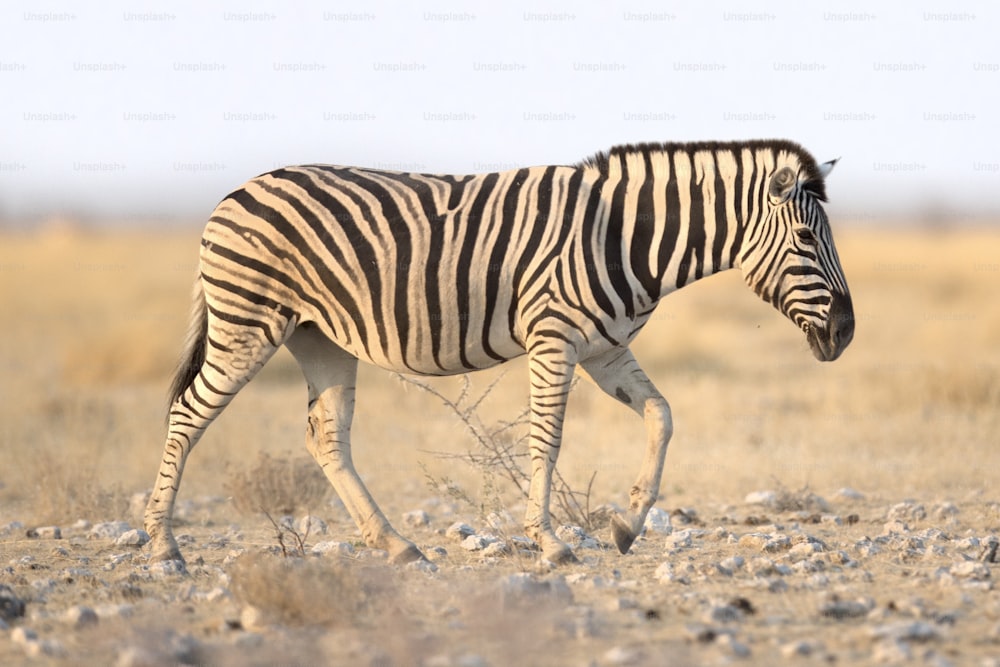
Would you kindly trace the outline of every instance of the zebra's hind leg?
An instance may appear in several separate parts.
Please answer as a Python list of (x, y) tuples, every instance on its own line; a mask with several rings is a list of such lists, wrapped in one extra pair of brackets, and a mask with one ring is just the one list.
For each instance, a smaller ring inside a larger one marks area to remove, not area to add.
[(144, 528), (150, 536), (151, 560), (174, 560), (184, 562), (173, 534), (171, 524), (175, 501), (187, 457), (208, 427), (224, 410), (242, 387), (246, 385), (279, 348), (258, 328), (233, 325), (214, 319), (202, 310), (199, 317), (206, 318), (200, 326), (200, 333), (190, 346), (188, 365), (199, 365), (192, 380), (174, 400), (169, 410), (167, 437), (156, 481), (145, 511)]
[(386, 550), (393, 562), (400, 563), (426, 559), (417, 547), (395, 531), (377, 505), (355, 470), (351, 454), (350, 432), (355, 404), (355, 391), (358, 360), (325, 337), (317, 328), (307, 324), (298, 328), (285, 344), (299, 363), (308, 384), (309, 407), (306, 440), (307, 448), (322, 469), (361, 531), (366, 544), (371, 547)]
[(643, 460), (638, 477), (629, 494), (629, 507), (624, 517), (616, 513), (612, 518), (612, 532), (616, 545), (621, 553), (626, 553), (642, 529), (647, 514), (658, 496), (668, 443), (672, 433), (672, 419), (669, 405), (639, 366), (629, 349), (616, 349), (581, 363), (583, 375), (608, 394), (629, 407), (644, 418), (647, 434), (647, 443)]

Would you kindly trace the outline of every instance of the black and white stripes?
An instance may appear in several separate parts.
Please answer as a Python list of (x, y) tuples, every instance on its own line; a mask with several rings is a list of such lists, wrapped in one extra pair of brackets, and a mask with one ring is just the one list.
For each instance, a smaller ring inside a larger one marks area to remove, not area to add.
[(317, 165), (283, 168), (254, 178), (220, 202), (204, 231), (201, 253), (202, 309), (195, 322), (188, 363), (175, 382), (166, 449), (158, 483), (147, 511), (147, 526), (159, 557), (180, 558), (168, 524), (185, 457), (214, 417), (282, 344), (289, 346), (310, 384), (310, 448), (353, 513), (371, 545), (387, 548), (399, 559), (421, 557), (415, 546), (394, 533), (350, 464), (349, 430), (354, 398), (353, 379), (358, 359), (407, 374), (447, 375), (490, 367), (527, 352), (531, 376), (533, 477), (526, 528), (553, 561), (573, 556), (554, 536), (548, 518), (548, 485), (559, 446), (567, 389), (577, 366), (596, 384), (646, 418), (653, 441), (626, 515), (615, 520), (615, 538), (626, 551), (655, 497), (670, 429), (669, 409), (626, 349), (663, 296), (701, 277), (739, 266), (752, 290), (793, 320), (805, 333), (818, 359), (835, 359), (853, 336), (851, 301), (822, 206), (825, 176), (833, 164), (818, 165), (800, 146), (782, 140), (743, 143), (651, 144), (618, 147), (573, 166), (545, 166), (466, 176), (442, 176)]

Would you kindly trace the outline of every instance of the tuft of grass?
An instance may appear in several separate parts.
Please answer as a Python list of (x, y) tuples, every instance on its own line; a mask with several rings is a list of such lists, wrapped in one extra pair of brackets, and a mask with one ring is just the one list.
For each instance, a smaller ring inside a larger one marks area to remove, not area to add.
[(247, 554), (235, 561), (230, 572), (232, 591), (237, 600), (260, 610), (269, 621), (290, 626), (317, 626), (330, 627), (357, 626), (361, 617), (377, 616), (381, 600), (390, 598), (395, 587), (391, 571), (386, 567), (361, 567), (349, 562), (296, 558), (281, 558), (266, 554)]
[(119, 483), (107, 485), (96, 482), (100, 477), (98, 464), (92, 460), (82, 461), (77, 457), (64, 458), (48, 450), (41, 450), (23, 462), (20, 474), (33, 481), (34, 490), (30, 505), (33, 521), (38, 524), (64, 524), (80, 518), (92, 520), (116, 519), (127, 514), (129, 498)]

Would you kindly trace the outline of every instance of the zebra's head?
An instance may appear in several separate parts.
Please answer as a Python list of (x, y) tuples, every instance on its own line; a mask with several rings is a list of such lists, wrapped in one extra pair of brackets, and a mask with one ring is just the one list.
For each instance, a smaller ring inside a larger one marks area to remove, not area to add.
[(854, 315), (851, 297), (822, 204), (825, 200), (824, 179), (837, 161), (816, 165), (811, 157), (782, 153), (763, 184), (762, 209), (745, 233), (740, 263), (744, 278), (751, 289), (802, 329), (816, 358), (822, 361), (836, 360), (854, 337)]

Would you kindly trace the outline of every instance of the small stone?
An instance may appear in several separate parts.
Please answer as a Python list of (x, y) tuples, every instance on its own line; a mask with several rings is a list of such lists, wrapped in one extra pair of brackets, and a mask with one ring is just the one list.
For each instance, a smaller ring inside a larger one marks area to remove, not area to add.
[(23, 646), (25, 653), (28, 657), (35, 658), (42, 656), (46, 656), (57, 657), (66, 655), (66, 651), (62, 643), (54, 639), (45, 639), (26, 642)]
[(24, 645), (29, 642), (37, 641), (38, 637), (37, 633), (32, 629), (22, 626), (18, 626), (13, 629), (10, 634), (10, 638), (15, 644)]
[(266, 615), (264, 611), (258, 607), (251, 605), (247, 605), (241, 610), (240, 617), (240, 623), (242, 627), (249, 630), (256, 629), (261, 629), (267, 626), (267, 622)]
[(798, 640), (781, 645), (779, 651), (784, 658), (789, 659), (799, 657), (807, 657), (813, 654), (814, 650), (814, 645), (808, 641)]
[(25, 533), (28, 538), (39, 539), (62, 539), (61, 529), (57, 526), (44, 526), (30, 529)]
[(901, 521), (909, 520), (913, 521), (917, 521), (925, 519), (927, 514), (923, 505), (909, 501), (905, 501), (892, 506), (887, 513), (887, 520), (892, 521), (896, 520)]
[(13, 621), (24, 616), (26, 606), (24, 601), (16, 595), (12, 588), (4, 584), (0, 584), (0, 620), (8, 621)]
[(900, 622), (875, 626), (869, 630), (869, 635), (874, 639), (883, 639), (906, 640), (922, 642), (939, 639), (941, 636), (939, 631), (931, 624), (920, 621)]
[(480, 551), (484, 549), (493, 542), (497, 538), (490, 539), (490, 537), (482, 535), (469, 535), (461, 542), (460, 547), (468, 551)]
[(91, 522), (85, 519), (79, 519), (72, 524), (71, 528), (75, 531), (81, 532), (90, 530), (92, 526)]
[(122, 521), (113, 521), (109, 522), (104, 522), (93, 525), (88, 534), (88, 539), (98, 539), (115, 540), (130, 529), (129, 523)]
[(76, 605), (69, 608), (66, 613), (66, 619), (74, 628), (79, 629), (85, 627), (96, 625), (98, 622), (98, 615), (92, 608), (82, 605)]
[(616, 666), (624, 666), (638, 664), (642, 658), (642, 654), (640, 650), (632, 647), (615, 646), (604, 653), (602, 657), (605, 664)]
[(667, 535), (672, 532), (671, 518), (669, 513), (657, 507), (654, 507), (649, 510), (644, 523), (644, 527), (647, 532)]
[(600, 549), (600, 543), (594, 538), (588, 535), (582, 527), (573, 525), (562, 525), (556, 531), (556, 536), (563, 541), (575, 548), (590, 549)]
[(430, 522), (430, 516), (426, 511), (420, 509), (403, 513), (403, 521), (405, 525), (417, 527), (427, 526)]
[(946, 501), (938, 504), (933, 508), (932, 513), (935, 518), (939, 520), (945, 520), (959, 514), (959, 509), (955, 504)]
[(888, 536), (902, 534), (910, 532), (910, 528), (903, 520), (893, 519), (884, 524), (882, 535), (886, 535)]
[(908, 643), (905, 641), (897, 639), (887, 639), (876, 643), (873, 648), (871, 654), (872, 662), (877, 663), (881, 663), (896, 664), (912, 660), (912, 652)]
[(842, 600), (835, 596), (828, 600), (822, 603), (819, 610), (820, 615), (838, 620), (861, 617), (866, 615), (871, 611), (874, 606), (874, 602), (868, 599), (848, 600)]
[(408, 562), (403, 568), (409, 571), (416, 571), (430, 574), (438, 571), (438, 566), (430, 561), (423, 559), (420, 559)]
[(475, 530), (470, 526), (462, 522), (455, 522), (448, 527), (445, 532), (446, 537), (452, 538), (460, 541), (464, 540), (468, 537), (475, 534)]
[(732, 635), (728, 634), (721, 634), (715, 639), (715, 644), (728, 653), (738, 658), (748, 658), (751, 654), (751, 650), (747, 645), (739, 641)]
[(115, 667), (160, 667), (166, 663), (165, 657), (158, 654), (144, 647), (136, 646), (127, 646), (119, 651)]
[(834, 495), (841, 499), (856, 501), (865, 499), (865, 494), (862, 493), (850, 487), (841, 487)]
[(775, 552), (784, 550), (790, 548), (791, 542), (787, 536), (780, 534), (756, 533), (749, 533), (739, 538), (738, 545), (745, 548), (754, 549), (765, 552)]
[(327, 535), (329, 531), (327, 523), (322, 519), (316, 516), (310, 515), (306, 515), (299, 518), (295, 523), (295, 530), (302, 536), (308, 536)]
[(314, 544), (310, 550), (312, 554), (331, 556), (338, 556), (345, 557), (354, 555), (355, 551), (354, 547), (351, 543), (334, 541), (325, 541)]
[(116, 546), (126, 546), (141, 547), (150, 541), (150, 537), (146, 531), (142, 529), (130, 529), (121, 534), (115, 541)]
[(973, 581), (985, 581), (990, 579), (991, 573), (990, 568), (986, 565), (980, 562), (972, 561), (964, 561), (952, 565), (949, 572), (952, 576), (961, 579)]
[(186, 574), (186, 569), (184, 563), (178, 560), (165, 560), (152, 563), (148, 566), (148, 570), (151, 575), (163, 577)]

